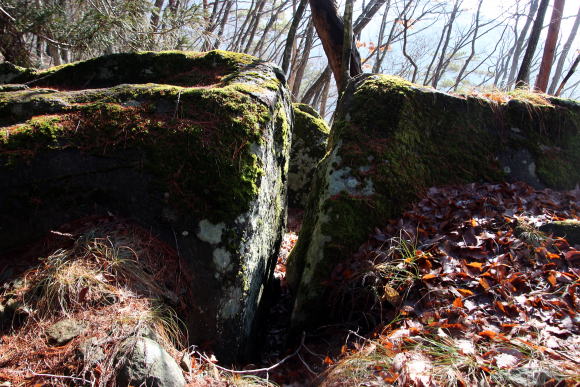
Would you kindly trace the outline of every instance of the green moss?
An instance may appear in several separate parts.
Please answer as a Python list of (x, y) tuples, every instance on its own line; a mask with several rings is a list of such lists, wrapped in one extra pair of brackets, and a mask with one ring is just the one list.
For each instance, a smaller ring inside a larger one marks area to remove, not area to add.
[(53, 149), (58, 148), (58, 139), (63, 130), (61, 123), (61, 117), (52, 115), (34, 117), (26, 123), (4, 128), (0, 136), (0, 155), (4, 156), (6, 165), (13, 165), (21, 159), (28, 160), (38, 151), (42, 149)]
[(36, 86), (56, 86), (67, 89), (78, 89), (100, 87), (108, 87), (123, 83), (145, 83), (153, 81), (160, 83), (182, 86), (205, 86), (220, 83), (224, 77), (235, 73), (245, 66), (260, 62), (257, 58), (247, 55), (217, 50), (206, 53), (177, 51), (122, 53), (99, 57), (85, 61), (66, 64), (35, 72), (28, 79)]
[[(295, 123), (293, 132), (296, 137), (307, 140), (312, 137), (312, 132), (317, 131), (324, 134), (329, 134), (330, 129), (324, 120), (313, 108), (308, 105), (294, 102), (293, 107)], [(320, 135), (316, 136), (320, 138)]]
[[(127, 98), (128, 94), (135, 92), (141, 102), (139, 107), (129, 107), (109, 102), (95, 102), (71, 105), (70, 111), (58, 117), (32, 119), (5, 134), (0, 145), (0, 159), (3, 163), (14, 164), (16, 159), (31, 159), (38, 151), (70, 147), (95, 154), (114, 154), (125, 149), (139, 149), (145, 152), (146, 158), (144, 168), (156, 176), (162, 189), (170, 193), (180, 207), (197, 214), (211, 214), (210, 220), (232, 220), (239, 214), (248, 210), (249, 202), (257, 195), (259, 179), (263, 172), (259, 158), (251, 151), (252, 145), (262, 141), (262, 127), (270, 118), (270, 113), (266, 106), (256, 103), (248, 96), (230, 88), (205, 89), (201, 88), (150, 88), (142, 87), (130, 88), (125, 86), (109, 94), (109, 99)], [(163, 114), (156, 113), (158, 106), (163, 105), (176, 107)]]
[(329, 142), (330, 155), (320, 163), (310, 197), (298, 243), (289, 258), (287, 277), (292, 288), (298, 291), (294, 323), (305, 323), (304, 317), (315, 318), (325, 311), (318, 306), (326, 300), (326, 285), (334, 266), (355, 252), (375, 227), (385, 224), (389, 218), (398, 217), (405, 208), (422, 196), (429, 187), (476, 182), (500, 182), (506, 178), (497, 157), (517, 149), (528, 149), (537, 161), (537, 174), (544, 183), (557, 188), (571, 187), (580, 181), (579, 107), (570, 106), (569, 101), (552, 101), (548, 104), (532, 103), (521, 95), (506, 104), (497, 104), (485, 99), (456, 97), (416, 86), (397, 77), (373, 75), (362, 78), (345, 93), (336, 114)]
[(549, 187), (557, 189), (572, 189), (580, 180), (580, 121), (580, 105), (573, 101), (554, 98), (550, 98), (550, 105), (537, 105), (524, 101), (511, 101), (502, 107), (504, 125), (511, 130), (505, 143), (513, 148), (524, 148), (530, 151), (536, 162), (536, 172), (541, 182)]

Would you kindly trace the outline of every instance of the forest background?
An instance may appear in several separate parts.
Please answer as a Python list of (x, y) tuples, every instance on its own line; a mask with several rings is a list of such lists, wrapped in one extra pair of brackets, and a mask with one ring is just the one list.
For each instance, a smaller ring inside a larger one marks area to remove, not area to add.
[[(307, 0), (0, 0), (0, 58), (20, 66), (42, 68), (90, 58), (105, 54), (149, 50), (188, 50), (203, 51), (218, 49), (247, 53), (282, 65), (287, 74), (289, 87), (295, 100), (313, 105), (326, 119), (331, 117), (338, 93)], [(414, 82), (443, 90), (464, 93), (486, 93), (513, 90), (526, 55), (530, 50), (529, 71), (522, 81), (533, 86), (539, 73), (550, 26), (554, 24), (554, 13), (561, 14), (561, 25), (557, 32), (551, 69), (548, 73), (547, 93), (554, 94), (563, 80), (578, 61), (580, 53), (577, 34), (580, 23), (580, 6), (576, 1), (542, 0), (360, 0), (352, 2), (354, 43), (360, 54), (362, 71), (398, 75)], [(560, 92), (561, 97), (580, 99), (580, 75), (574, 72)], [(538, 43), (528, 51), (535, 22), (539, 17), (541, 28)], [(344, 4), (335, 4), (330, 0), (323, 0), (331, 7), (336, 6), (339, 15), (343, 14)], [(544, 5), (549, 3), (543, 16), (539, 16)]]

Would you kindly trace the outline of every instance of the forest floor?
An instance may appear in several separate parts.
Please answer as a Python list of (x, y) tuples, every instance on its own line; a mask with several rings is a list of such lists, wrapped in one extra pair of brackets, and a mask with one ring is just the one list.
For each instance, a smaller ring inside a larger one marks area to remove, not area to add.
[[(309, 385), (344, 386), (414, 385), (419, 386), (555, 385), (569, 386), (580, 385), (580, 250), (580, 242), (571, 235), (558, 236), (539, 229), (552, 221), (580, 220), (580, 190), (561, 192), (534, 189), (522, 183), (493, 185), (475, 184), (430, 189), (425, 197), (401, 216), (374, 230), (360, 250), (336, 268), (332, 276), (334, 323), (305, 332), (290, 332), (288, 325), (292, 306), (292, 297), (285, 281), (285, 260), (296, 242), (303, 213), (289, 209), (288, 231), (284, 237), (275, 273), (277, 290), (264, 323), (260, 354), (254, 363), (231, 368), (200, 348), (171, 344), (181, 339), (171, 326), (162, 327), (170, 353), (178, 362), (188, 352), (190, 367), (186, 378), (191, 386)], [(24, 329), (5, 333), (0, 339), (0, 385), (47, 385), (111, 383), (104, 375), (106, 368), (86, 370), (74, 355), (75, 340), (63, 346), (49, 346), (39, 337), (52, 318), (36, 314), (33, 322), (24, 325)], [(75, 299), (77, 307), (90, 299), (95, 303), (113, 291), (117, 308), (124, 313), (132, 309), (138, 322), (150, 307), (146, 298), (135, 293), (102, 288), (104, 293), (88, 293), (81, 288)], [(147, 268), (144, 275), (158, 275), (163, 268), (155, 266), (157, 254), (168, 254), (165, 246), (155, 243), (143, 261)], [(115, 319), (103, 318), (101, 312), (106, 309), (114, 316), (116, 312), (104, 304), (93, 317), (96, 328), (112, 324)], [(103, 268), (104, 245), (95, 245), (101, 256), (91, 258), (89, 269)], [(141, 231), (136, 230), (125, 237), (143, 248)], [(67, 313), (92, 314), (86, 308), (72, 309)], [(116, 329), (118, 338), (135, 333)], [(167, 290), (148, 287), (151, 296)], [(27, 278), (39, 275), (39, 269), (32, 269)], [(119, 281), (135, 281), (126, 274)], [(105, 277), (116, 274), (106, 269)], [(21, 265), (31, 265), (23, 258)], [(147, 280), (141, 286), (151, 286)]]

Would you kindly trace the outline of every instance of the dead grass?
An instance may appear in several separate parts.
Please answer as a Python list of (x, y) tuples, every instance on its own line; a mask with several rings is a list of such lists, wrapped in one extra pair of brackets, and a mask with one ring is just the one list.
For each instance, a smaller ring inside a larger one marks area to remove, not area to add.
[[(159, 265), (160, 260), (170, 266), (172, 256), (158, 256), (168, 250), (159, 241), (131, 225), (107, 222), (83, 230), (71, 248), (58, 249), (48, 257), (41, 259), (39, 266), (29, 269), (8, 287), (0, 297), (0, 303), (10, 299), (17, 306), (12, 324), (4, 333), (0, 342), (0, 381), (7, 381), (15, 385), (45, 384), (50, 385), (88, 384), (104, 386), (113, 385), (119, 362), (117, 355), (120, 343), (126, 338), (138, 335), (152, 336), (179, 362), (182, 350), (187, 346), (187, 337), (184, 326), (174, 310), (163, 301), (177, 297), (159, 278), (170, 278)], [(46, 329), (64, 318), (72, 318), (87, 325), (85, 332), (63, 346), (52, 346), (47, 342)], [(79, 345), (90, 338), (103, 352), (103, 357), (95, 362), (83, 362), (78, 355)]]

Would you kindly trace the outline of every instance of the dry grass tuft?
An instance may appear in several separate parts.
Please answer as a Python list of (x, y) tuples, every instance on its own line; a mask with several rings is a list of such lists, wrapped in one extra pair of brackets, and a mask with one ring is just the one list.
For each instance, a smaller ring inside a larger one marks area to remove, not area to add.
[[(10, 283), (0, 297), (0, 304), (10, 303), (15, 306), (11, 324), (5, 325), (0, 346), (0, 381), (7, 381), (15, 385), (45, 384), (50, 385), (113, 385), (119, 364), (117, 357), (119, 345), (124, 339), (134, 336), (154, 337), (178, 362), (187, 341), (184, 325), (173, 308), (165, 301), (177, 299), (173, 290), (168, 288), (167, 283), (179, 284), (179, 279), (168, 281), (169, 275), (165, 271), (175, 263), (176, 255), (152, 236), (135, 226), (114, 221), (101, 223), (82, 230), (71, 247), (58, 249)], [(64, 318), (72, 318), (83, 323), (87, 327), (83, 333), (63, 346), (52, 346), (47, 341), (47, 329)], [(80, 344), (89, 339), (104, 352), (97, 361), (82, 361), (78, 354)]]

